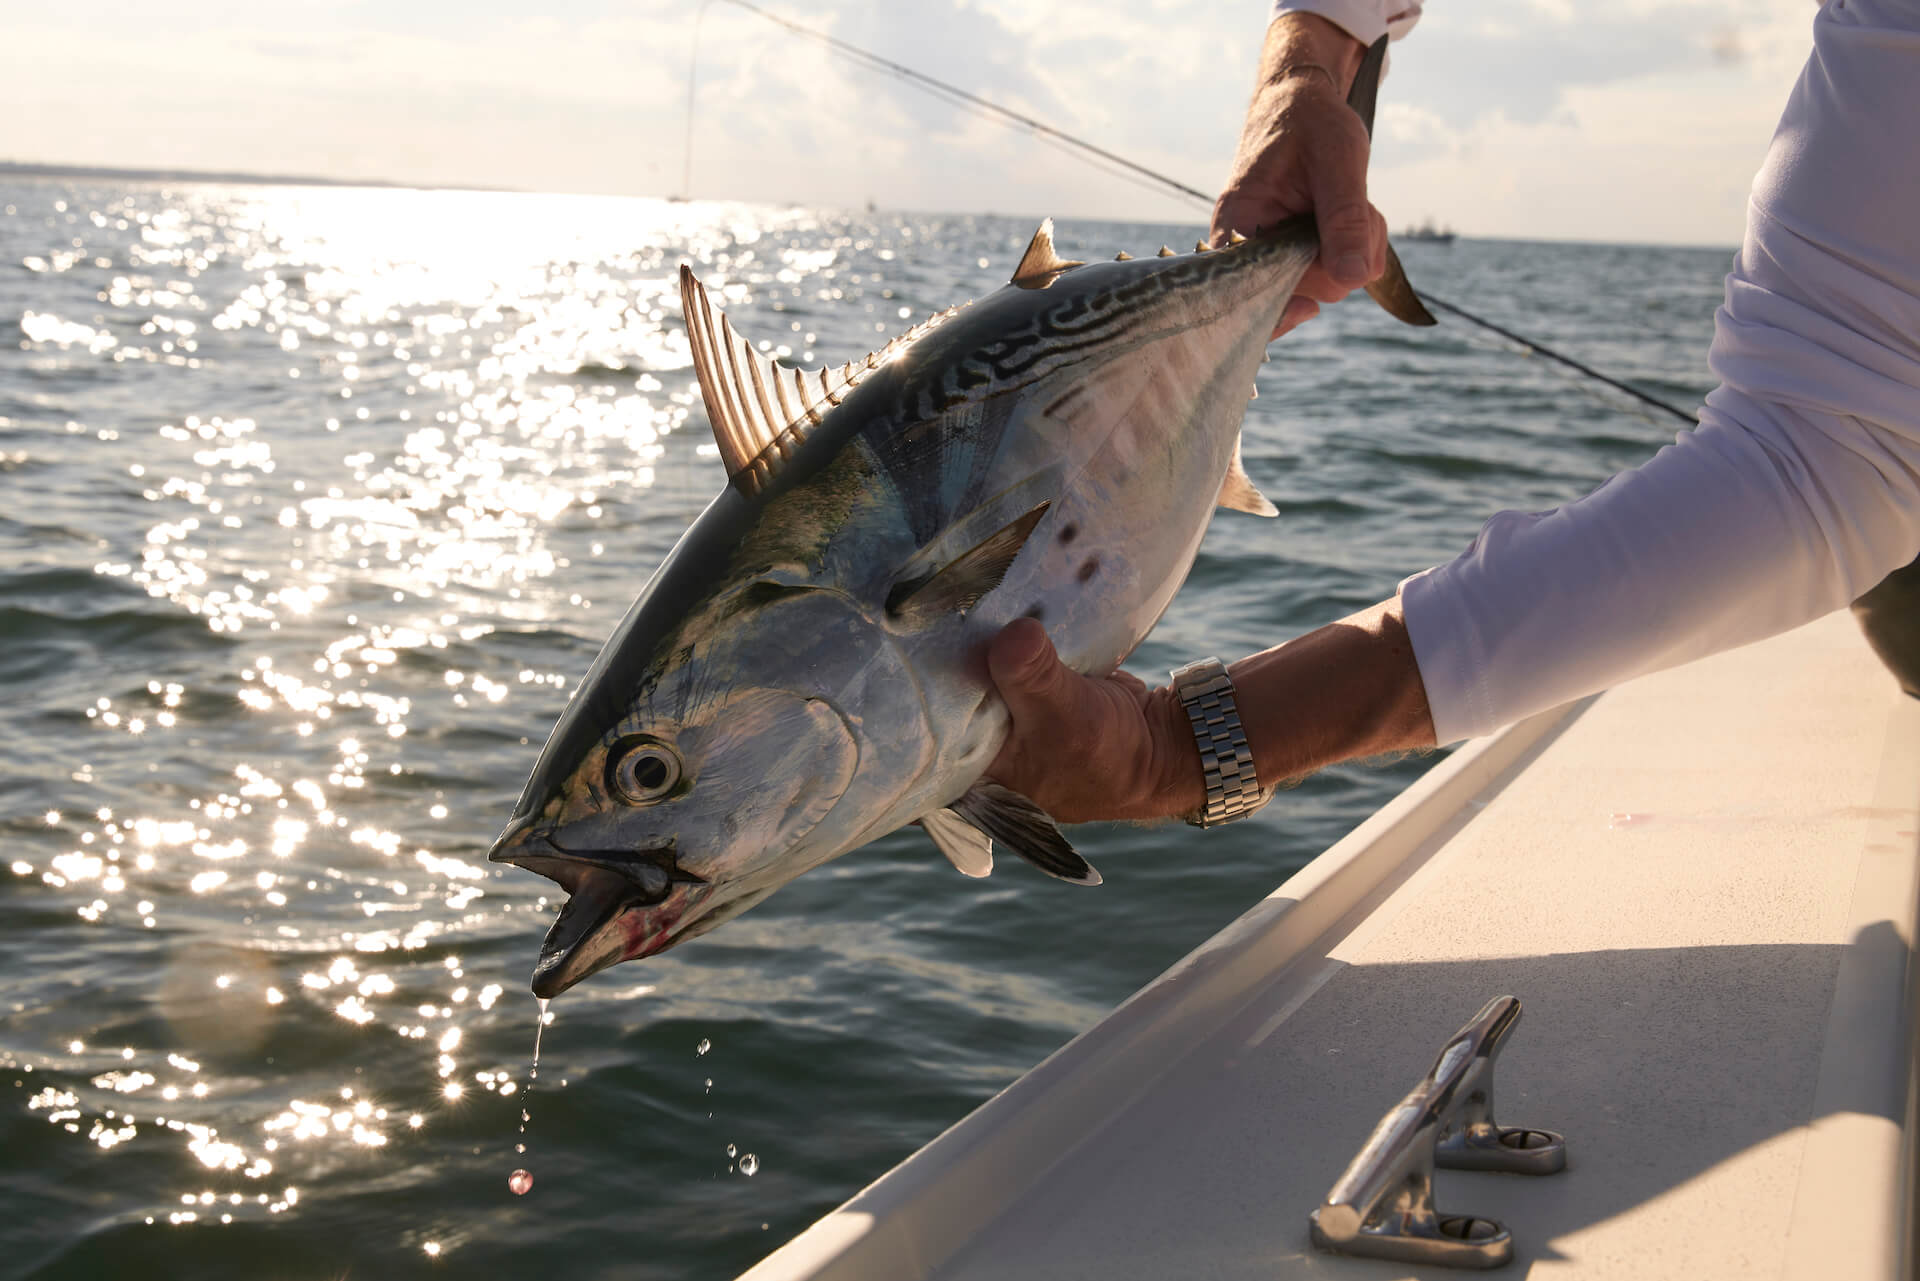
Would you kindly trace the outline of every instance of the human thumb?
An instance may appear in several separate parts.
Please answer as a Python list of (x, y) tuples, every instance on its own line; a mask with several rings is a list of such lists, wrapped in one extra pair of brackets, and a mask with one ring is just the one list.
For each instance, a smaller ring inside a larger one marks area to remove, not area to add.
[(1310, 178), (1323, 267), (1336, 285), (1351, 289), (1364, 285), (1374, 273), (1373, 221), (1366, 188), (1367, 139), (1356, 118), (1350, 129), (1330, 130), (1315, 139), (1315, 153)]
[(1032, 717), (1059, 716), (1065, 713), (1073, 692), (1069, 679), (1074, 674), (1062, 664), (1043, 626), (1036, 620), (1021, 618), (1009, 624), (991, 641), (988, 651), (989, 674), (1018, 725)]

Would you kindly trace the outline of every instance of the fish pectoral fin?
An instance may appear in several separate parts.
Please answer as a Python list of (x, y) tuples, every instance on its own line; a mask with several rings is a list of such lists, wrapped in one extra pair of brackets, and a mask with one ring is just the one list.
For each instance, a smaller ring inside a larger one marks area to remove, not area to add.
[(956, 613), (964, 614), (1000, 583), (1051, 503), (1046, 499), (936, 571), (895, 582), (886, 599), (887, 615), (911, 626), (925, 625)]
[(1217, 501), (1217, 506), (1265, 517), (1278, 517), (1278, 509), (1259, 491), (1245, 471), (1241, 455), (1240, 440), (1237, 436), (1233, 453)]
[(892, 340), (887, 346), (836, 370), (792, 368), (763, 355), (738, 334), (687, 265), (681, 265), (679, 282), (684, 317), (697, 378), (718, 449), (730, 479), (755, 492), (773, 476), (807, 435), (863, 379), (955, 313), (958, 308), (939, 313)]
[(1069, 843), (1049, 816), (1029, 799), (997, 783), (982, 780), (950, 807), (951, 812), (993, 839), (997, 840), (1049, 875), (1075, 884), (1092, 886), (1102, 884), (1101, 876)]
[(1085, 264), (1079, 261), (1061, 259), (1056, 250), (1052, 239), (1053, 225), (1051, 217), (1042, 221), (1015, 271), (1010, 279), (1010, 283), (1026, 288), (1045, 288), (1060, 272)]
[(941, 809), (922, 816), (919, 823), (940, 850), (961, 874), (974, 878), (984, 878), (990, 874), (993, 866), (991, 838), (950, 809)]

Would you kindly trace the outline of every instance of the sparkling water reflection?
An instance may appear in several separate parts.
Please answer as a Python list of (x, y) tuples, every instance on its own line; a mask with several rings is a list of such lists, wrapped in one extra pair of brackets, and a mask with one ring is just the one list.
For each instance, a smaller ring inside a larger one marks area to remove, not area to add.
[[(540, 1107), (541, 1197), (524, 1200), (515, 1124), (529, 1089), (527, 975), (550, 909), (546, 881), (487, 865), (484, 855), (560, 705), (647, 573), (719, 485), (672, 292), (677, 263), (690, 259), (764, 349), (805, 362), (847, 359), (929, 312), (995, 287), (1031, 228), (1012, 219), (883, 216), (526, 195), (21, 183), (0, 186), (0, 507), (0, 827), (8, 837), (0, 929), (0, 1127), (11, 1199), (0, 1275), (389, 1276), (437, 1267), (586, 1273), (617, 1257), (620, 1276), (722, 1275), (745, 1264), (948, 1124), (1221, 924), (1419, 771), (1419, 763), (1329, 772), (1254, 822), (1206, 838), (1125, 828), (1086, 835), (1111, 881), (1098, 897), (1064, 893), (1017, 868), (968, 884), (906, 833), (812, 875), (712, 939), (588, 984), (559, 1004)], [(1247, 464), (1287, 519), (1210, 538), (1192, 584), (1138, 663), (1150, 675), (1196, 653), (1248, 649), (1377, 597), (1402, 573), (1450, 552), (1496, 505), (1545, 506), (1652, 450), (1666, 433), (1536, 367), (1451, 333), (1421, 340), (1347, 307), (1283, 346), (1248, 424)], [(1669, 252), (1628, 297), (1585, 288), (1651, 251), (1462, 245), (1451, 256), (1408, 254), (1415, 276), (1511, 304), (1513, 316), (1670, 396), (1695, 394), (1721, 255)], [(1150, 250), (1179, 228), (1063, 227), (1066, 251)]]

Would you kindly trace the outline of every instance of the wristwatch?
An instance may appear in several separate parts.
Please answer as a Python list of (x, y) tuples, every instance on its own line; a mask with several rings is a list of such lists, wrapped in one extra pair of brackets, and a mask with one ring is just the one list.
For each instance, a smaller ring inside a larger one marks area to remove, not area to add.
[(1203, 767), (1207, 800), (1201, 812), (1186, 819), (1190, 824), (1204, 828), (1238, 820), (1258, 810), (1270, 800), (1275, 788), (1261, 788), (1256, 776), (1253, 759), (1236, 706), (1233, 682), (1218, 657), (1207, 657), (1172, 671), (1173, 687), (1190, 720)]

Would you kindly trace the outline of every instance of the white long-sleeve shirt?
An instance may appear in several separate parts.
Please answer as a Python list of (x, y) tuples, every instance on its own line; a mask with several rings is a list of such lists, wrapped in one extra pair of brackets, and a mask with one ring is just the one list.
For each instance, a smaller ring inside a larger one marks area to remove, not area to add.
[[(1626, 679), (1769, 636), (1841, 607), (1920, 552), (1920, 0), (1829, 0), (1814, 20), (1814, 49), (1787, 105), (1750, 197), (1746, 234), (1719, 309), (1708, 365), (1721, 384), (1706, 399), (1699, 427), (1584, 498), (1550, 512), (1496, 514), (1462, 556), (1402, 583), (1401, 602), (1440, 743), (1471, 737)], [(1277, 0), (1276, 9), (1320, 12), (1363, 40), (1419, 16), (1415, 0)]]
[(1418, 20), (1424, 0), (1273, 0), (1272, 18), (1288, 12), (1310, 12), (1326, 18), (1366, 45), (1370, 45), (1385, 33), (1397, 40), (1406, 34)]

